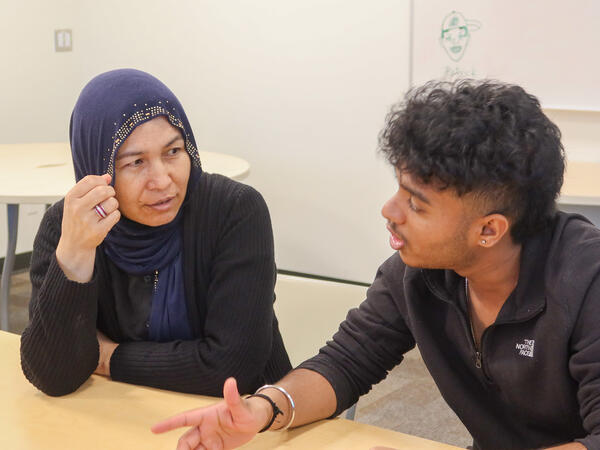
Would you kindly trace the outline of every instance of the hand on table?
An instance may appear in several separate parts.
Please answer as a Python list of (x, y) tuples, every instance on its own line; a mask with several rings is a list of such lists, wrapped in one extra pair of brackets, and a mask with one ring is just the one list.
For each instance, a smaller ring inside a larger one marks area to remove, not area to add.
[[(111, 175), (105, 174), (101, 176), (89, 175), (80, 180), (65, 196), (60, 239), (56, 251), (57, 260), (61, 268), (69, 279), (80, 282), (87, 282), (92, 278), (96, 247), (102, 242), (110, 230), (120, 220), (120, 214), (114, 188), (110, 185)], [(101, 217), (95, 208), (98, 204), (101, 212), (105, 211), (106, 217)]]
[(236, 448), (251, 440), (267, 423), (272, 414), (272, 408), (266, 400), (256, 397), (249, 399), (241, 399), (237, 389), (237, 384), (234, 378), (228, 378), (223, 387), (224, 400), (208, 407), (191, 410), (172, 417), (154, 425), (151, 429), (154, 433), (161, 433), (181, 427), (192, 427), (181, 436), (177, 446), (178, 450), (198, 449), (205, 450), (226, 450)]
[(114, 351), (118, 345), (104, 334), (97, 330), (97, 336), (99, 347), (99, 360), (98, 365), (94, 372), (99, 375), (110, 376), (110, 360)]

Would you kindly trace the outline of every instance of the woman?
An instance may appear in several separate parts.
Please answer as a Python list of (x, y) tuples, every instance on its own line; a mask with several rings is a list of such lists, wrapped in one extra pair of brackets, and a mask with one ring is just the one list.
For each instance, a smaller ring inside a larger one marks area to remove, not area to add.
[(249, 393), (266, 382), (275, 381), (291, 369), (273, 310), (275, 271), (271, 223), (265, 202), (256, 190), (222, 176), (202, 172), (194, 136), (181, 104), (169, 89), (152, 75), (132, 69), (108, 71), (91, 80), (81, 93), (71, 117), (70, 140), (77, 182), (64, 199), (47, 210), (35, 240), (31, 265), (32, 294), (29, 323), (21, 338), (21, 357), (23, 372), (30, 382), (48, 395), (60, 396), (74, 391), (94, 373), (110, 376), (114, 380), (191, 393), (220, 396), (222, 383), (230, 375), (240, 380), (241, 390)]

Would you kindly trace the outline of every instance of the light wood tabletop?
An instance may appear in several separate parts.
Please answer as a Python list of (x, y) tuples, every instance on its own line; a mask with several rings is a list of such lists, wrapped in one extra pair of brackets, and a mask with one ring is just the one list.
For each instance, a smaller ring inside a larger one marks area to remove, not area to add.
[[(0, 378), (0, 396), (2, 403), (0, 410), (0, 448), (25, 450), (52, 449), (100, 449), (105, 450), (138, 449), (174, 449), (183, 429), (173, 431), (160, 435), (151, 434), (150, 428), (152, 424), (175, 413), (210, 404), (218, 400), (214, 398), (173, 392), (116, 382), (100, 376), (94, 375), (75, 393), (61, 397), (49, 397), (39, 391), (29, 383), (21, 372), (19, 354), (19, 336), (5, 332), (0, 332), (0, 363), (3, 369)], [(264, 450), (269, 449), (292, 450), (296, 449), (365, 450), (377, 445), (393, 447), (398, 449), (429, 450), (456, 449), (455, 447), (400, 433), (342, 419), (334, 419), (320, 422), (285, 432), (265, 432), (242, 448), (249, 450)]]
[(572, 161), (568, 161), (564, 179), (564, 182), (559, 200), (559, 203), (565, 204), (584, 205), (600, 206), (600, 163), (592, 162)]

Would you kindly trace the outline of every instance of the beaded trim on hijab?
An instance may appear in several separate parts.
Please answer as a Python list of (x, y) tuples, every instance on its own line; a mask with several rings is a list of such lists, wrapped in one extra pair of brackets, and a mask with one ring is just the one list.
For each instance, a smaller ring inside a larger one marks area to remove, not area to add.
[[(171, 114), (167, 109), (161, 106), (151, 106), (140, 110), (131, 115), (122, 125), (113, 136), (113, 145), (112, 149), (107, 149), (109, 156), (109, 161), (107, 173), (114, 177), (114, 159), (117, 150), (139, 123), (146, 121), (161, 115), (166, 117), (172, 125), (182, 130), (185, 137), (185, 142), (186, 150), (190, 157), (194, 166), (201, 167), (201, 163), (198, 155), (198, 151), (188, 138), (189, 134), (186, 131), (180, 119)], [(163, 104), (160, 100), (157, 104)], [(115, 121), (114, 125), (118, 125)], [(133, 106), (137, 106), (135, 103)]]

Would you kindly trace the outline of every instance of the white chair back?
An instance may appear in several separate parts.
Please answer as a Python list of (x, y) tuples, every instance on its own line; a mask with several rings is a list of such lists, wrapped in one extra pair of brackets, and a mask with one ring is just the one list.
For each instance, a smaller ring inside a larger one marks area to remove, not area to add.
[(338, 282), (326, 281), (287, 275), (278, 275), (275, 291), (276, 295), (275, 310), (279, 323), (281, 333), (293, 366), (295, 367), (305, 360), (317, 354), (319, 350), (334, 334), (350, 309), (356, 307), (365, 299), (367, 287)]

